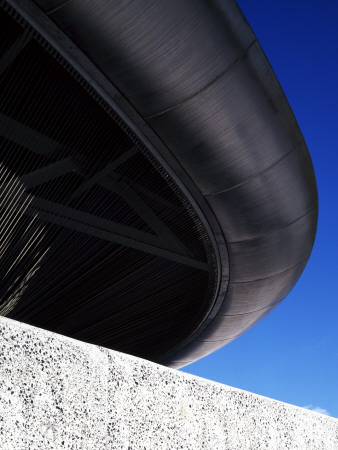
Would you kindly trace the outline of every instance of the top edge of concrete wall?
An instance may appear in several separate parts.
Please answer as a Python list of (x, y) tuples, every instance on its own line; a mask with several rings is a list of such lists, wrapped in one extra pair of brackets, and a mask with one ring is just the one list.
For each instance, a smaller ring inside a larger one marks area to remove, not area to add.
[(338, 420), (321, 414), (207, 380), (128, 355), (78, 341), (5, 318), (0, 318), (1, 361), (0, 370), (0, 446), (1, 450), (20, 449), (159, 449), (209, 449), (255, 449), (259, 448), (280, 449), (338, 449)]

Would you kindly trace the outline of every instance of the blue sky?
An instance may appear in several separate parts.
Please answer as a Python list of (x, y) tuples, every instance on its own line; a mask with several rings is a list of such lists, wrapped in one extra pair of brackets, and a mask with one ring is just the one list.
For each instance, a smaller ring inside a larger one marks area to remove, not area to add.
[(295, 114), (308, 146), (316, 173), (319, 195), (319, 221), (315, 245), (309, 262), (301, 278), (289, 296), (266, 318), (234, 342), (183, 370), (212, 380), (300, 406), (309, 406), (338, 418), (338, 186), (338, 146), (337, 141), (338, 119), (338, 0), (332, 0), (273, 0), (238, 0), (239, 5), (258, 38), (277, 76)]

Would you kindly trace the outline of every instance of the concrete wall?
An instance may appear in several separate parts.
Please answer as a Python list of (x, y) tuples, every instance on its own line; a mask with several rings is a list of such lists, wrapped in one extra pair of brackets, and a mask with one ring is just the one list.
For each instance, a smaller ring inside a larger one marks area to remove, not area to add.
[(176, 371), (133, 357), (77, 341), (0, 317), (0, 450), (69, 449), (228, 449), (338, 449), (338, 420), (296, 407)]

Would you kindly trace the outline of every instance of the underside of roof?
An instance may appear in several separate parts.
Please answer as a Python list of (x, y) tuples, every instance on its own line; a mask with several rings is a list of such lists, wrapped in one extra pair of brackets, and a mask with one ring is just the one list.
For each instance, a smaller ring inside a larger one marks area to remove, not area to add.
[(38, 0), (34, 2), (1, 1), (0, 54), (0, 163), (1, 261), (0, 314), (79, 339), (179, 368), (227, 344), (267, 314), (289, 293), (305, 267), (313, 245), (318, 214), (316, 183), (309, 153), (295, 119), (276, 78), (248, 24), (234, 1), (133, 1), (127, 2)]

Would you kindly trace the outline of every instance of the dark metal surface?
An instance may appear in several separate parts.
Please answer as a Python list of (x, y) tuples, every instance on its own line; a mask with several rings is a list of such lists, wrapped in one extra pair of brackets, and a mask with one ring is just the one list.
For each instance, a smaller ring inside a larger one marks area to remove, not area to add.
[[(172, 166), (190, 192), (200, 191), (194, 197), (207, 217), (216, 216), (229, 250), (230, 284), (227, 292), (228, 273), (223, 266), (218, 302), (207, 321), (161, 361), (177, 368), (203, 356), (237, 337), (266, 314), (285, 297), (299, 277), (310, 255), (315, 236), (318, 206), (315, 178), (310, 157), (300, 130), (279, 84), (256, 39), (237, 6), (232, 0), (138, 1), (73, 0), (68, 2), (37, 0), (35, 2), (93, 63), (115, 88), (115, 101), (121, 105), (130, 104), (133, 109), (132, 121), (168, 162), (175, 161)], [(210, 219), (210, 226), (216, 240), (219, 232)], [(99, 80), (93, 70), (93, 80)]]
[[(182, 343), (208, 316), (217, 283), (216, 256), (206, 230), (190, 202), (163, 166), (158, 162), (116, 112), (50, 44), (13, 9), (0, 0), (0, 63), (4, 70), (0, 76), (0, 314), (89, 342), (157, 361), (171, 348)], [(26, 46), (17, 45), (30, 37)]]

